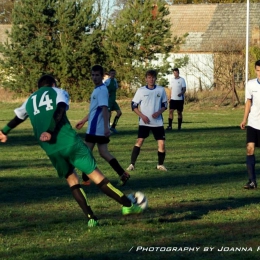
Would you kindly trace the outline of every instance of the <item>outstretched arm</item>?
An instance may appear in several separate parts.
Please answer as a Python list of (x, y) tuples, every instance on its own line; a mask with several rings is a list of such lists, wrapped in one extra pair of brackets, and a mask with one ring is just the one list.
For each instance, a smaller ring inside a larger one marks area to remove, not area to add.
[(2, 142), (6, 142), (8, 138), (7, 139), (7, 135), (10, 131), (21, 123), (25, 121), (25, 118), (24, 120), (19, 118), (16, 116), (10, 121), (9, 122), (6, 126), (2, 127), (4, 128), (0, 131), (0, 141)]

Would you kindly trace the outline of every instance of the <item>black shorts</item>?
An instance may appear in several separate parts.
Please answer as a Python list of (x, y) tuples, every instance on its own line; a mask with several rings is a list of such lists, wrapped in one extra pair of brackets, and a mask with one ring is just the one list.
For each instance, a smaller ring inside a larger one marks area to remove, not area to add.
[(85, 136), (85, 142), (92, 143), (102, 144), (106, 144), (110, 142), (110, 141), (109, 137), (101, 136), (99, 136), (87, 134)]
[(138, 131), (138, 138), (144, 138), (144, 139), (148, 137), (150, 132), (151, 130), (153, 134), (155, 140), (165, 140), (165, 131), (163, 126), (156, 127), (144, 126), (139, 126)]
[(255, 143), (255, 147), (260, 147), (260, 130), (254, 128), (249, 126), (247, 126), (247, 137), (246, 142), (249, 143)]
[(182, 112), (183, 110), (184, 104), (184, 100), (170, 100), (170, 109), (175, 110)]

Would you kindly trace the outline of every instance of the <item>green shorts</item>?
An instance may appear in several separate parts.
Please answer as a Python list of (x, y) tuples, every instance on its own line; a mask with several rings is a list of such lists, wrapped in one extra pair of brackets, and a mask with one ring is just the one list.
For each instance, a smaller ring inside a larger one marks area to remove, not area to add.
[(90, 150), (82, 140), (79, 140), (75, 145), (71, 146), (68, 147), (55, 153), (48, 155), (53, 165), (57, 171), (59, 177), (66, 177), (66, 175), (71, 173), (73, 172), (74, 168), (76, 168), (85, 173), (88, 174), (92, 173), (96, 167), (96, 162)]
[(108, 110), (111, 111), (116, 111), (120, 110), (120, 108), (116, 101), (112, 100), (109, 100), (108, 106)]

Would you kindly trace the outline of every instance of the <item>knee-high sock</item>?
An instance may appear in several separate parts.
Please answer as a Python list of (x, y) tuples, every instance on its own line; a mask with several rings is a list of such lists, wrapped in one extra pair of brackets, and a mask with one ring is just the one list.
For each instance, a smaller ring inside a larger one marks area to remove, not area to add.
[(168, 123), (169, 127), (172, 127), (172, 123), (173, 119), (169, 118), (168, 119)]
[(178, 118), (178, 129), (181, 129), (182, 122), (182, 118)]
[(105, 178), (97, 185), (101, 190), (101, 191), (122, 205), (128, 207), (130, 207), (132, 203), (131, 202), (126, 195), (119, 190), (114, 187), (109, 181), (107, 178)]
[(140, 147), (136, 146), (134, 146), (132, 151), (131, 160), (131, 164), (135, 165), (135, 163), (140, 152)]
[(256, 181), (255, 166), (255, 155), (248, 155), (246, 158), (246, 162), (247, 166), (248, 176), (250, 181)]
[(159, 152), (158, 150), (158, 165), (163, 165), (165, 158), (165, 152)]
[(85, 215), (86, 215), (88, 219), (92, 218), (96, 219), (90, 206), (87, 201), (87, 197), (83, 189), (82, 189), (80, 184), (78, 184), (71, 187), (72, 194), (75, 199), (83, 211)]
[(110, 160), (109, 163), (114, 170), (114, 172), (115, 170), (120, 177), (123, 173), (124, 174), (125, 171), (124, 170), (119, 163), (116, 158), (114, 158)]
[(120, 117), (121, 116), (115, 116), (113, 123), (111, 127), (114, 128), (115, 128), (117, 124)]

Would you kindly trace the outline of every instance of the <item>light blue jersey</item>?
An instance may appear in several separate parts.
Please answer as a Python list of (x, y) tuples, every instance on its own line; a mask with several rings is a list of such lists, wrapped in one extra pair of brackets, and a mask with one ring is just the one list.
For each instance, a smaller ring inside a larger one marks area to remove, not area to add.
[(102, 112), (102, 107), (104, 106), (108, 107), (108, 97), (109, 99), (108, 91), (106, 85), (102, 84), (102, 85), (95, 87), (91, 95), (91, 99), (89, 111), (88, 123), (88, 127), (86, 133), (92, 135), (100, 136), (104, 136), (104, 120)]

